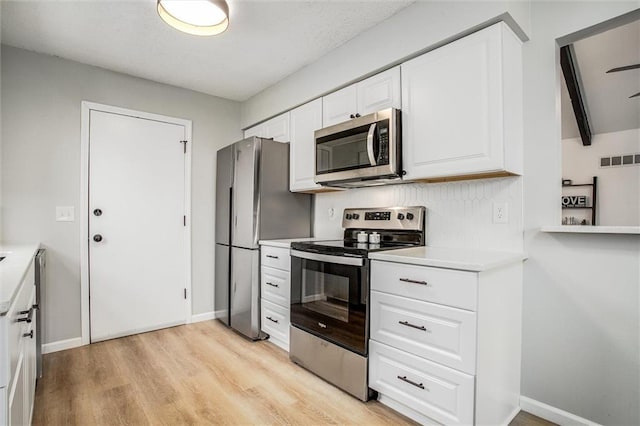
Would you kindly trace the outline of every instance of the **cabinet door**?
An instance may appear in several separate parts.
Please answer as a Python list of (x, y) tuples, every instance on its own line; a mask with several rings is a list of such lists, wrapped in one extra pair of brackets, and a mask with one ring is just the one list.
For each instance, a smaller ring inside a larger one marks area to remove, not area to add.
[(289, 112), (280, 115), (269, 120), (263, 124), (264, 130), (262, 137), (267, 138), (271, 138), (275, 141), (282, 142), (290, 142), (290, 137)]
[(351, 119), (351, 115), (355, 115), (357, 112), (357, 86), (354, 84), (323, 97), (322, 100), (322, 119), (323, 127), (331, 126)]
[(402, 64), (403, 156), (403, 162), (406, 173), (405, 179), (417, 179), (498, 171), (503, 169), (503, 102), (501, 37), (503, 28), (498, 24), (456, 41)]
[(247, 129), (244, 132), (244, 139), (254, 136), (260, 137), (264, 137), (265, 129), (264, 125), (260, 124), (262, 125), (257, 125)]
[(314, 182), (315, 172), (315, 148), (314, 131), (322, 128), (322, 99), (317, 99), (291, 111), (291, 117), (290, 172), (290, 188), (291, 192), (300, 191), (314, 190), (322, 187)]
[(373, 76), (357, 84), (357, 99), (358, 103), (357, 112), (362, 115), (373, 113), (388, 108), (401, 108), (401, 91), (400, 68), (399, 66)]
[(13, 382), (10, 384), (8, 408), (9, 416), (9, 425), (23, 425), (27, 424), (28, 419), (25, 418), (26, 409), (25, 392), (25, 363), (23, 350), (21, 352), (18, 361), (17, 367)]
[(24, 362), (25, 366), (25, 419), (30, 425), (35, 401), (36, 373), (36, 338), (35, 334), (36, 328), (36, 321), (34, 315), (34, 319), (28, 332), (33, 331), (34, 334), (25, 338)]

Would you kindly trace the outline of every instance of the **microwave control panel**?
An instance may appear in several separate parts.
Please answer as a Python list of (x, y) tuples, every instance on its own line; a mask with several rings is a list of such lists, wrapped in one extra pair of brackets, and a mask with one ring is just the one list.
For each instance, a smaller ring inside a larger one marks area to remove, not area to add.
[(378, 133), (379, 145), (379, 152), (377, 160), (377, 164), (380, 165), (389, 164), (389, 130), (388, 126), (381, 126)]

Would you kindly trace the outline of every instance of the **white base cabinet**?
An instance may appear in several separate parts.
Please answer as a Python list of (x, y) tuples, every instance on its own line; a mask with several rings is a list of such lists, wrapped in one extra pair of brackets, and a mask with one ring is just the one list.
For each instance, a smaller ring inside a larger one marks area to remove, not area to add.
[(493, 425), (507, 424), (518, 410), (520, 387), (522, 262), (480, 272), (472, 272), (371, 260), (371, 329), (369, 345), (369, 386), (380, 393), (381, 402), (421, 423), (438, 423), (452, 425), (488, 424)]
[(403, 167), (406, 172), (404, 180), (437, 180), (442, 178), (496, 176), (522, 173), (523, 138), (522, 133), (522, 61), (521, 42), (505, 23), (501, 22), (424, 54), (402, 64)]
[(36, 317), (34, 309), (35, 299), (35, 286), (34, 265), (32, 261), (18, 291), (17, 296), (6, 314), (0, 317), (0, 425), (21, 426), (31, 424), (35, 395), (36, 377)]
[(288, 352), (289, 348), (290, 302), (290, 256), (289, 249), (280, 247), (261, 245), (261, 285), (261, 330), (269, 335), (269, 341)]

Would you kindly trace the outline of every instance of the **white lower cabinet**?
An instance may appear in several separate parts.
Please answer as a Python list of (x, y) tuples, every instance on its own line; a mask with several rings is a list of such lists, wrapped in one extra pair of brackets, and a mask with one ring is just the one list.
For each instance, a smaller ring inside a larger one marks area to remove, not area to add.
[(444, 424), (468, 425), (473, 423), (474, 411), (474, 376), (466, 374), (420, 357), (412, 355), (387, 345), (371, 340), (370, 345), (370, 358), (369, 385), (385, 396), (400, 400), (414, 411), (424, 414), (430, 418)]
[(393, 346), (415, 355), (422, 356), (470, 374), (475, 374), (476, 322), (476, 314), (472, 312), (384, 293), (371, 291), (371, 339)]
[(288, 351), (289, 337), (289, 309), (276, 304), (272, 303), (265, 299), (262, 299), (262, 330), (270, 335), (270, 340), (280, 347)]
[(269, 341), (289, 352), (290, 298), (290, 256), (288, 248), (268, 246), (263, 244), (261, 248), (261, 279), (260, 283), (261, 291), (261, 330), (269, 335)]
[(32, 262), (18, 290), (17, 295), (6, 315), (0, 317), (0, 425), (19, 426), (31, 424), (35, 396), (36, 376), (36, 317), (34, 309), (35, 298), (34, 267)]
[(379, 392), (381, 402), (423, 424), (438, 423), (452, 425), (508, 424), (519, 410), (521, 335), (521, 313), (522, 267), (521, 263), (480, 272), (464, 271), (371, 260), (371, 325), (369, 347), (369, 386)]

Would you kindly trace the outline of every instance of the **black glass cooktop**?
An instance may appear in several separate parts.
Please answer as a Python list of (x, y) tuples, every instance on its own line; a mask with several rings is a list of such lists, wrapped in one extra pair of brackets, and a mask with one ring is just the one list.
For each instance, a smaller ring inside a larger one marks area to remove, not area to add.
[(348, 254), (366, 257), (368, 253), (372, 252), (413, 247), (417, 245), (412, 243), (392, 242), (382, 242), (378, 244), (368, 243), (359, 243), (355, 241), (346, 240), (327, 240), (329, 241), (293, 242), (291, 245), (291, 249), (317, 253), (335, 255)]

